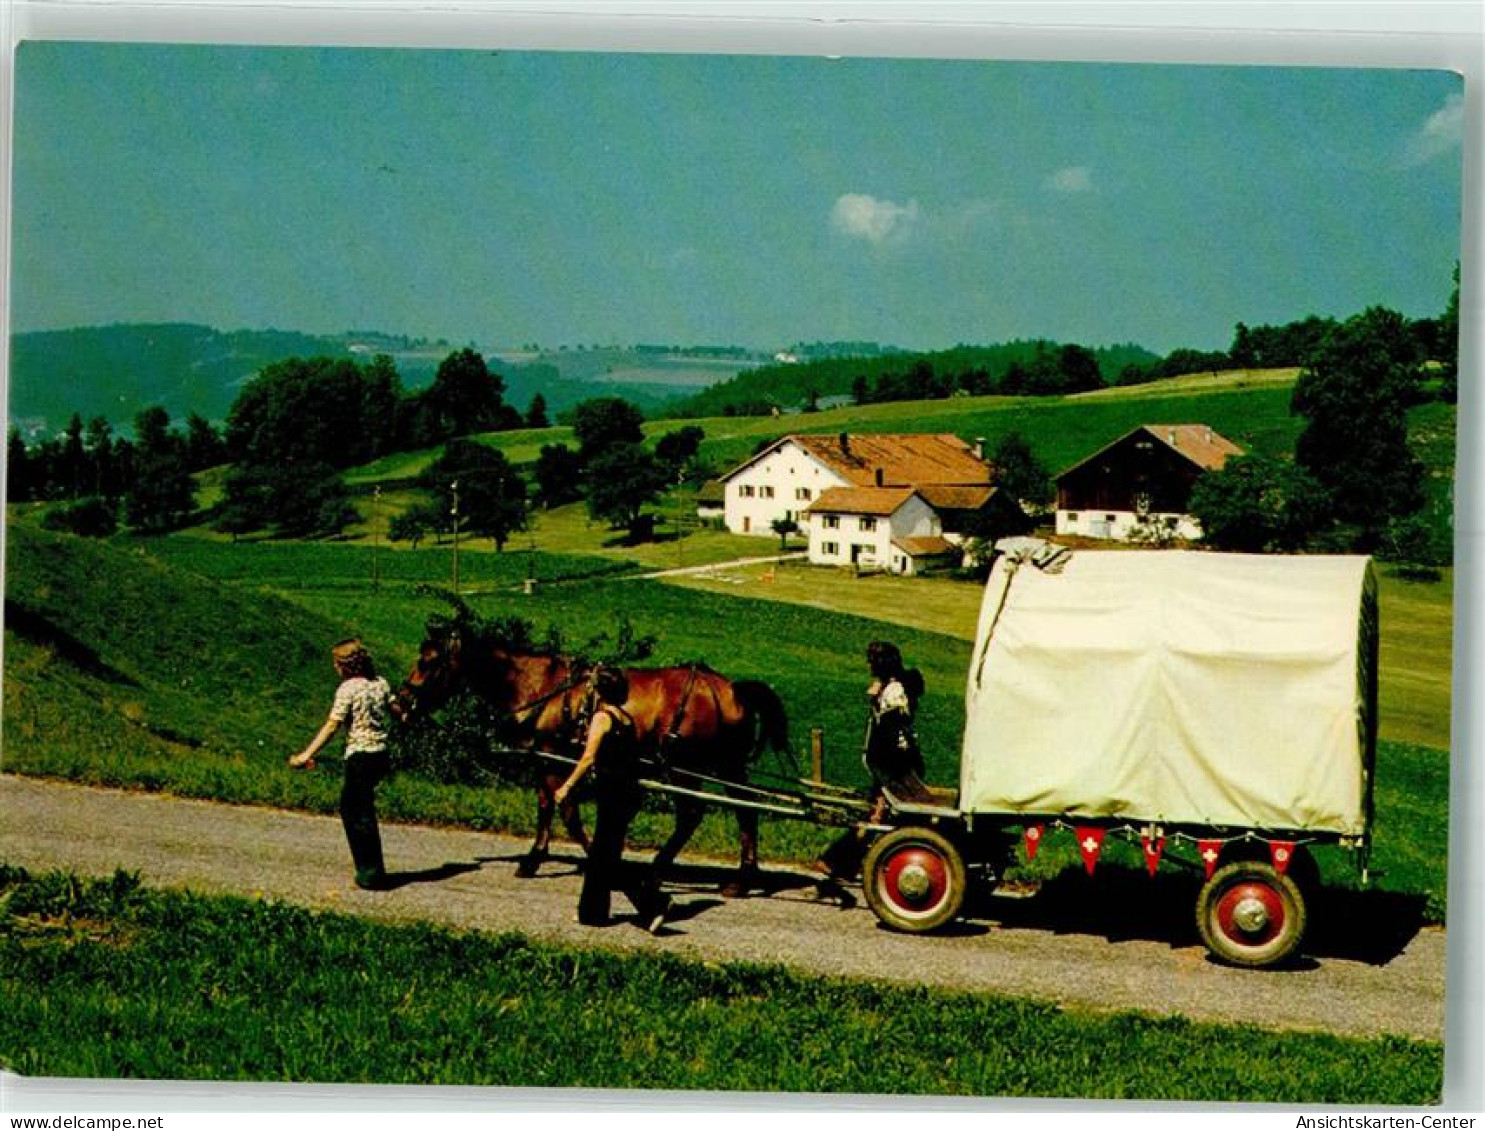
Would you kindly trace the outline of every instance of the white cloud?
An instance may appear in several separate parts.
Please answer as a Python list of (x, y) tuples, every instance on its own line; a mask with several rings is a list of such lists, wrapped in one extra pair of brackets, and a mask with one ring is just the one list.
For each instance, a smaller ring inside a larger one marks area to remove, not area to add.
[(1463, 135), (1464, 107), (1462, 92), (1456, 91), (1446, 98), (1443, 106), (1428, 117), (1409, 140), (1405, 160), (1408, 165), (1419, 165), (1458, 148), (1461, 144)]
[(1086, 166), (1074, 166), (1061, 169), (1051, 175), (1047, 181), (1047, 187), (1054, 191), (1067, 194), (1085, 193), (1093, 191), (1091, 171)]
[(919, 218), (919, 206), (915, 200), (904, 205), (863, 194), (844, 194), (837, 199), (831, 211), (831, 224), (836, 230), (853, 237), (864, 239), (876, 246), (891, 240), (904, 238)]

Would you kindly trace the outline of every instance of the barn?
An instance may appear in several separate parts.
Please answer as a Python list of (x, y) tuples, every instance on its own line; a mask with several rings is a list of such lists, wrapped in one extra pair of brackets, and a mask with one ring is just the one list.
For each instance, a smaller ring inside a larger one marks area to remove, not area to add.
[(1203, 532), (1188, 508), (1192, 489), (1202, 475), (1222, 469), (1230, 458), (1244, 454), (1243, 449), (1204, 424), (1150, 424), (1137, 427), (1057, 476), (1056, 530), (1059, 535), (1121, 541), (1136, 540), (1142, 532), (1154, 532), (1189, 541), (1199, 540)]

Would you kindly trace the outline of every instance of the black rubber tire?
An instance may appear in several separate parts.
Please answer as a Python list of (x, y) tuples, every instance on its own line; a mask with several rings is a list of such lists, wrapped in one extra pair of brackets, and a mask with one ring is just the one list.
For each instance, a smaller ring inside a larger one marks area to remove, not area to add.
[(955, 919), (963, 907), (968, 881), (963, 856), (951, 841), (930, 828), (898, 828), (876, 839), (863, 864), (863, 889), (869, 906), (885, 926), (906, 933), (927, 933)]
[(1291, 958), (1301, 946), (1307, 925), (1306, 901), (1299, 885), (1288, 875), (1280, 875), (1271, 864), (1257, 861), (1237, 861), (1219, 869), (1200, 891), (1196, 907), (1197, 926), (1204, 943), (1215, 958), (1234, 967), (1257, 968), (1276, 966)]

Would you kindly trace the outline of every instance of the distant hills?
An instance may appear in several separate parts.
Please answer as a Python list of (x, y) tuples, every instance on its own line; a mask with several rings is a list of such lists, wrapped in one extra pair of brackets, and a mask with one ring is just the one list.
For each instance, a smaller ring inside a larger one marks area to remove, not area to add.
[[(266, 365), (290, 357), (346, 357), (367, 360), (380, 352), (392, 357), (407, 389), (427, 386), (444, 357), (467, 344), (361, 331), (322, 336), (273, 329), (224, 331), (191, 323), (114, 324), (12, 335), (9, 417), (29, 438), (60, 430), (75, 411), (86, 420), (102, 415), (121, 431), (130, 431), (137, 412), (159, 404), (178, 422), (194, 412), (214, 421), (223, 420), (242, 386)], [(507, 402), (524, 412), (539, 391), (553, 413), (597, 395), (622, 395), (649, 412), (772, 358), (733, 347), (586, 347), (545, 350), (533, 346), (514, 350), (483, 350), (492, 369), (505, 378)]]

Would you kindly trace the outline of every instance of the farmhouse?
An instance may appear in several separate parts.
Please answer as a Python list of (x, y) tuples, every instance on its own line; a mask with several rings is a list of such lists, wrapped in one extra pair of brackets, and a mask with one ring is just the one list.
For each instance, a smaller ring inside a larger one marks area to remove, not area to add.
[(913, 487), (834, 487), (825, 491), (805, 512), (809, 537), (809, 560), (814, 564), (883, 568), (910, 575), (939, 560), (953, 559), (957, 548), (943, 536), (942, 522), (937, 514)]
[(1221, 470), (1229, 458), (1244, 454), (1241, 448), (1203, 424), (1149, 425), (1138, 427), (1057, 476), (1056, 532), (1060, 535), (1126, 541), (1142, 530), (1160, 530), (1185, 540), (1198, 540), (1202, 534), (1199, 523), (1189, 512), (1190, 493), (1197, 480), (1207, 472)]
[(725, 525), (736, 534), (770, 534), (775, 520), (795, 520), (807, 532), (811, 562), (914, 573), (935, 562), (955, 559), (969, 523), (993, 515), (1009, 532), (1022, 528), (1026, 518), (1018, 505), (992, 484), (992, 469), (983, 459), (981, 445), (971, 446), (952, 434), (797, 434), (781, 438), (723, 477)]
[(798, 434), (781, 438), (723, 476), (725, 523), (733, 533), (768, 535), (776, 518), (796, 520), (827, 490), (838, 487), (990, 486), (991, 470), (976, 449), (950, 434), (841, 434), (837, 436)]

